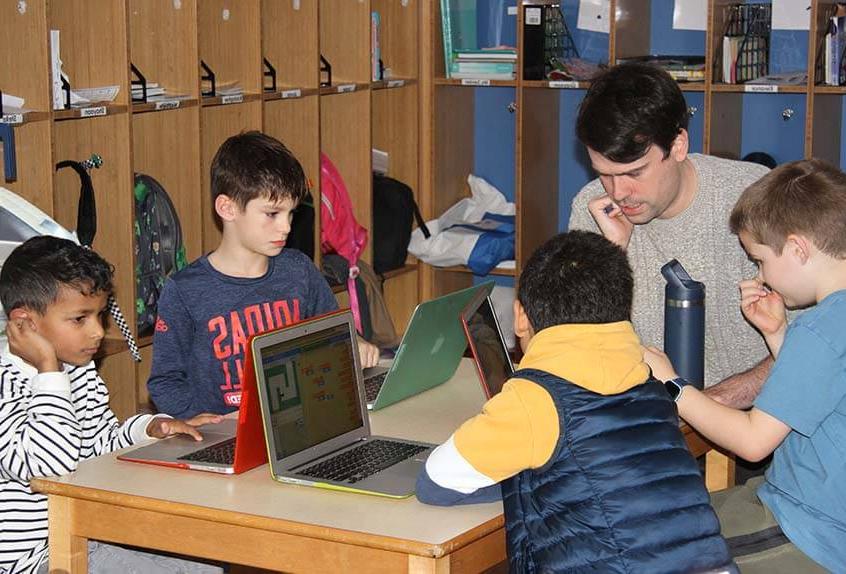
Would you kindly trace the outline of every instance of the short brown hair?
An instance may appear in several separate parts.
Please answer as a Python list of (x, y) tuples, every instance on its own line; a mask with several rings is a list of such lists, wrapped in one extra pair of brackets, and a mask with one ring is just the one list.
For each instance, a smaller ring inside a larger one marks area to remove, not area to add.
[(775, 253), (781, 253), (788, 235), (796, 233), (809, 237), (817, 248), (829, 255), (838, 258), (846, 258), (846, 174), (827, 162), (816, 159), (807, 159), (784, 164), (774, 169), (750, 186), (743, 192), (732, 211), (730, 218), (730, 230), (736, 234), (746, 230), (758, 242), (771, 248)]
[(226, 195), (243, 210), (251, 199), (262, 197), (274, 202), (291, 199), (296, 205), (307, 196), (308, 190), (307, 182), (301, 165), (294, 155), (279, 140), (258, 131), (248, 131), (228, 138), (219, 148), (212, 162), (211, 171), (211, 189), (213, 202), (220, 195)]

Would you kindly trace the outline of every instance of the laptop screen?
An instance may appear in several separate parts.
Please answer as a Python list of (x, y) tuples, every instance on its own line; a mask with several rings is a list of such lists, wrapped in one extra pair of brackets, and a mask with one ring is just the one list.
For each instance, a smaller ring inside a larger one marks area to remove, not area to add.
[(490, 395), (493, 396), (500, 392), (504, 384), (511, 375), (513, 371), (510, 359), (503, 341), (489, 297), (486, 297), (472, 315), (467, 319), (467, 331), (479, 365)]
[(260, 362), (270, 415), (270, 428), (273, 433), (277, 461), (363, 426), (350, 330), (347, 322), (339, 325), (266, 347), (261, 350)]

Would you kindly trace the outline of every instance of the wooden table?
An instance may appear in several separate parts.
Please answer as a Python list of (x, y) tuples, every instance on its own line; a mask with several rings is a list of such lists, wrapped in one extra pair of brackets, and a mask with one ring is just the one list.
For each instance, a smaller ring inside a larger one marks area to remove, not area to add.
[[(87, 572), (87, 539), (93, 539), (156, 549), (268, 569), (295, 572), (409, 572), (418, 573), (479, 572), (506, 559), (502, 503), (443, 508), (420, 505), (415, 498), (398, 500), (272, 482), (266, 465), (236, 477), (150, 466), (115, 460), (115, 453), (81, 463), (77, 471), (64, 477), (32, 480), (33, 488), (49, 495), (50, 570)], [(471, 362), (464, 360), (449, 383), (370, 415), (374, 433), (442, 443), (462, 421), (478, 412), (484, 398)], [(704, 452), (709, 446), (688, 430), (688, 440), (695, 453)]]

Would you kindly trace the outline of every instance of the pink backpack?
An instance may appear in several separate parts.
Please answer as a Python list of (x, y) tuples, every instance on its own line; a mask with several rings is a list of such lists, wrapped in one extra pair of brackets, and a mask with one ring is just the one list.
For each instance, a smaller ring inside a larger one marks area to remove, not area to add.
[(358, 261), (367, 243), (369, 233), (355, 219), (349, 194), (342, 178), (336, 167), (325, 154), (321, 153), (320, 157), (321, 163), (321, 253), (336, 253), (348, 260), (350, 271), (347, 283), (350, 300), (350, 305), (357, 329), (361, 334), (362, 330), (355, 280), (359, 273)]

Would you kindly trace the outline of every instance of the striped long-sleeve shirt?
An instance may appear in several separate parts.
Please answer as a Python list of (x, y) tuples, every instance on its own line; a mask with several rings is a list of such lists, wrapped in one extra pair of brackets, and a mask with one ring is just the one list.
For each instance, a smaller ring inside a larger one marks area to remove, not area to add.
[(34, 368), (4, 349), (0, 357), (0, 574), (34, 572), (47, 556), (47, 497), (30, 489), (31, 478), (65, 474), (74, 470), (79, 462), (134, 443), (147, 438), (146, 427), (152, 415), (135, 415), (121, 426), (108, 406), (109, 394), (93, 363), (79, 367), (65, 366), (64, 371), (38, 374)]

